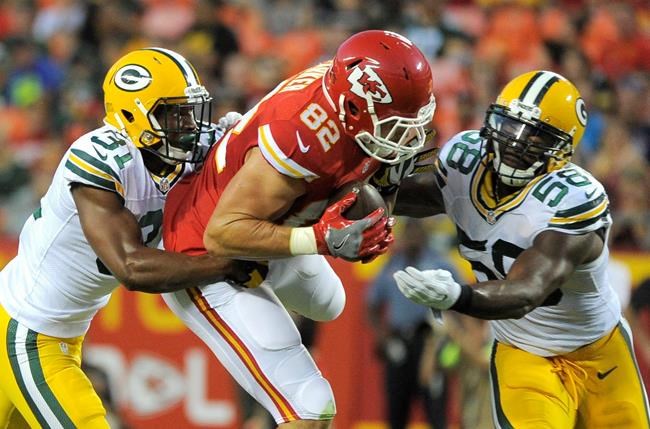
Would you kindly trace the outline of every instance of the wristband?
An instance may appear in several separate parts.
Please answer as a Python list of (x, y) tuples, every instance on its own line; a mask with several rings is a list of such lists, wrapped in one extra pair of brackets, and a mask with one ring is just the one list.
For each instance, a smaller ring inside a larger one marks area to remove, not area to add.
[(471, 307), (472, 300), (474, 291), (470, 286), (462, 284), (464, 285), (460, 285), (461, 289), (460, 294), (457, 300), (450, 308), (452, 310), (463, 313)]
[(312, 227), (300, 227), (291, 229), (289, 246), (291, 255), (304, 255), (317, 254), (318, 252), (317, 244), (314, 231)]

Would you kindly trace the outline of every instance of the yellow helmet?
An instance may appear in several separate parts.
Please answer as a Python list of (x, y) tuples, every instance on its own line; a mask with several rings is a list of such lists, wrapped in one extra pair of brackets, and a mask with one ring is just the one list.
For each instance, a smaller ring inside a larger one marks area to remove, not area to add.
[(152, 47), (129, 52), (114, 63), (107, 73), (103, 85), (105, 112), (104, 122), (117, 128), (128, 135), (136, 147), (152, 152), (168, 163), (174, 164), (180, 162), (198, 162), (202, 160), (203, 152), (198, 144), (201, 134), (210, 132), (211, 98), (208, 92), (202, 84), (193, 66), (182, 55), (170, 50)]
[(582, 138), (587, 122), (587, 114), (584, 102), (575, 86), (565, 78), (556, 73), (548, 71), (532, 71), (516, 77), (507, 84), (487, 111), (484, 125), (480, 134), (488, 140), (487, 150), (493, 154), (493, 167), (502, 182), (511, 186), (523, 186), (535, 177), (560, 168), (570, 161), (574, 149)]

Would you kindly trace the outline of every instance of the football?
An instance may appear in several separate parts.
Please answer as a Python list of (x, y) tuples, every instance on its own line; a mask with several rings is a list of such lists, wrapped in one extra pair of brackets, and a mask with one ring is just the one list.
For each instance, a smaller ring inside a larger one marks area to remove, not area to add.
[(361, 182), (351, 182), (338, 188), (330, 198), (330, 204), (338, 201), (354, 189), (358, 189), (357, 197), (354, 203), (343, 214), (345, 218), (352, 220), (358, 220), (368, 215), (378, 208), (383, 208), (387, 213), (387, 206), (382, 196), (376, 188), (369, 184)]

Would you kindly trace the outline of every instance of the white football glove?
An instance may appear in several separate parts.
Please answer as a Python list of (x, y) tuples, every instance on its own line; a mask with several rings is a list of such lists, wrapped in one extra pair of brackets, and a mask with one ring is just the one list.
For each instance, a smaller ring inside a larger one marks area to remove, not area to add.
[(461, 292), (461, 286), (455, 282), (450, 272), (442, 269), (421, 271), (413, 267), (408, 266), (405, 270), (400, 270), (393, 274), (395, 280), (401, 293), (413, 302), (440, 310), (446, 310), (453, 306), (459, 299)]
[(231, 128), (242, 118), (242, 114), (232, 111), (226, 113), (224, 117), (219, 118), (217, 124), (218, 128), (221, 128), (225, 132)]
[(207, 123), (203, 126), (207, 129), (203, 132), (202, 132), (199, 138), (199, 146), (204, 156), (216, 141), (217, 141), (231, 128), (241, 119), (242, 115), (237, 112), (227, 112), (225, 116), (221, 117), (216, 123)]

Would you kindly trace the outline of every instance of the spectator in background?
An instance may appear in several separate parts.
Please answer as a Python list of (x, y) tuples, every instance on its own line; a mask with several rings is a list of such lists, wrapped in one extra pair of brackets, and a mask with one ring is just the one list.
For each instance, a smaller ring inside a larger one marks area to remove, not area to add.
[(461, 428), (474, 429), (493, 429), (490, 402), (489, 363), (491, 343), (493, 338), (485, 321), (471, 318), (458, 314), (444, 314), (444, 325), (439, 325), (447, 341), (441, 344), (437, 352), (436, 359), (432, 359), (431, 367), (436, 366), (442, 369), (446, 368), (453, 371), (457, 378), (459, 386), (459, 398), (458, 403), (460, 418)]
[(435, 429), (447, 428), (446, 411), (446, 388), (434, 389), (438, 396), (432, 397), (429, 384), (421, 385), (418, 376), (425, 342), (432, 333), (429, 309), (415, 304), (404, 297), (395, 286), (392, 275), (397, 269), (407, 265), (419, 267), (432, 266), (440, 268), (451, 269), (451, 264), (428, 246), (428, 232), (423, 221), (415, 219), (407, 219), (404, 223), (404, 230), (397, 238), (394, 250), (388, 262), (370, 287), (367, 297), (367, 309), (370, 322), (375, 334), (375, 349), (384, 366), (385, 378), (385, 396), (389, 425), (391, 429), (404, 429), (408, 425), (412, 402), (416, 399), (420, 399), (429, 423)]
[(31, 39), (27, 38), (16, 38), (9, 43), (9, 51), (12, 58), (12, 70), (9, 74), (3, 92), (8, 103), (20, 107), (29, 107), (41, 101), (49, 102), (63, 83), (64, 71), (46, 55), (43, 55)]

